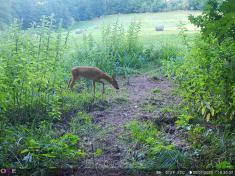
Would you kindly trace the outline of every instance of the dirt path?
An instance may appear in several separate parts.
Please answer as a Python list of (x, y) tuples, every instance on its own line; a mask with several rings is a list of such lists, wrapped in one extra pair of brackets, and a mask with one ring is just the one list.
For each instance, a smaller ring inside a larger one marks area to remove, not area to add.
[[(147, 120), (157, 117), (161, 118), (165, 118), (168, 114), (162, 114), (161, 109), (162, 108), (171, 104), (178, 104), (179, 101), (180, 100), (171, 95), (172, 86), (170, 82), (165, 78), (161, 78), (157, 80), (153, 80), (150, 76), (144, 75), (139, 75), (131, 78), (129, 84), (125, 83), (128, 81), (124, 80), (120, 86), (122, 92), (126, 93), (126, 100), (121, 103), (116, 103), (111, 97), (110, 102), (111, 105), (108, 109), (96, 111), (91, 112), (90, 114), (96, 122), (98, 124), (101, 126), (103, 133), (95, 135), (90, 140), (92, 144), (94, 149), (90, 149), (90, 152), (94, 152), (98, 148), (102, 149), (103, 152), (102, 155), (88, 158), (85, 162), (85, 167), (91, 167), (106, 168), (123, 168), (124, 164), (125, 158), (128, 152), (124, 144), (119, 140), (122, 135), (125, 125), (129, 122), (133, 120)], [(153, 111), (149, 111), (144, 108), (145, 104), (153, 104)], [(152, 90), (158, 90), (157, 96)], [(177, 143), (177, 139), (174, 135), (174, 141), (172, 141)]]

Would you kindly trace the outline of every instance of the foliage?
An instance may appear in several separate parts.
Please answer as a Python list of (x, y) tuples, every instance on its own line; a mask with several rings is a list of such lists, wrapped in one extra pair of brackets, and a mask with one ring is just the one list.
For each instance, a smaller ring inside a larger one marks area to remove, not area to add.
[(184, 115), (181, 115), (179, 116), (177, 121), (175, 122), (178, 127), (187, 128), (185, 129), (190, 129), (189, 121), (192, 119), (192, 116), (186, 115), (182, 114)]
[(168, 44), (164, 44), (154, 49), (153, 54), (152, 58), (154, 55), (155, 60), (159, 60), (161, 61), (157, 61), (161, 67), (162, 72), (170, 78), (175, 79), (176, 74), (175, 76), (176, 71), (180, 65), (182, 65), (184, 58), (185, 53), (185, 49), (182, 47), (174, 45)]
[(208, 0), (189, 0), (188, 2), (189, 4), (188, 5), (190, 10), (202, 10), (204, 7), (207, 1)]
[[(70, 161), (76, 160), (76, 159), (84, 154), (82, 151), (77, 149), (76, 145), (79, 139), (78, 137), (72, 134), (70, 134), (66, 133), (66, 134), (57, 139), (52, 139), (46, 143), (41, 144), (37, 141), (32, 138), (27, 138), (26, 141), (26, 146), (28, 147), (19, 152), (24, 155), (23, 161), (26, 163), (26, 167), (31, 167), (29, 168), (41, 166), (40, 165), (40, 163), (37, 163), (38, 161), (42, 162), (44, 166), (48, 167), (53, 166), (55, 161), (50, 161), (50, 159), (55, 158), (57, 164), (59, 165), (63, 165), (63, 163)], [(32, 160), (36, 160), (37, 162), (31, 165), (32, 162), (36, 162)]]
[(67, 36), (62, 38), (60, 31), (56, 34), (52, 32), (53, 28), (53, 17), (47, 18), (43, 17), (40, 24), (25, 32), (20, 29), (20, 23), (16, 21), (10, 28), (9, 31), (5, 32), (2, 37), (0, 58), (1, 66), (1, 77), (0, 82), (1, 86), (0, 93), (1, 97), (0, 104), (1, 113), (4, 113), (13, 123), (16, 118), (18, 122), (22, 120), (28, 121), (43, 114), (52, 118), (59, 118), (60, 116), (59, 108), (61, 105), (60, 98), (62, 90), (64, 90), (64, 81), (63, 76), (65, 75), (62, 66), (63, 60), (62, 60), (64, 51), (66, 47)]
[(88, 20), (95, 17), (99, 17), (103, 15), (111, 14), (124, 13), (156, 12), (173, 10), (202, 9), (204, 4), (205, 0), (172, 0), (168, 1), (162, 0), (114, 0), (110, 1), (104, 0), (45, 0), (41, 1), (37, 0), (13, 0), (7, 1), (1, 0), (0, 15), (0, 23), (3, 26), (4, 23), (9, 24), (13, 18), (23, 19), (23, 27), (26, 28), (30, 27), (33, 22), (39, 22), (42, 16), (42, 15), (51, 16), (53, 13), (57, 22), (63, 19), (63, 26), (67, 27), (75, 21)]
[(146, 168), (150, 169), (163, 168), (177, 168), (184, 167), (182, 166), (186, 163), (186, 159), (185, 156), (174, 148), (173, 145), (165, 143), (163, 139), (162, 141), (158, 132), (154, 125), (150, 122), (145, 122), (131, 121), (126, 127), (126, 131), (127, 131), (129, 138), (129, 142), (128, 140), (129, 145), (133, 145), (137, 146), (136, 149), (137, 150), (132, 157), (133, 157), (132, 166), (130, 167), (135, 167)]
[[(235, 47), (231, 33), (227, 29), (227, 25), (221, 25), (228, 35), (226, 36), (216, 31), (219, 28), (212, 28), (209, 26), (217, 24), (217, 17), (222, 21), (228, 22), (228, 24), (232, 24), (232, 18), (226, 19), (222, 17), (218, 17), (217, 11), (213, 8), (219, 9), (223, 9), (225, 13), (233, 2), (234, 1), (225, 1), (220, 5), (216, 2), (209, 1), (208, 5), (202, 16), (192, 18), (194, 23), (198, 24), (202, 29), (202, 33), (203, 37), (199, 37), (188, 49), (190, 49), (189, 54), (186, 50), (181, 57), (174, 56), (169, 59), (164, 59), (162, 62), (164, 72), (166, 72), (169, 77), (176, 79), (179, 84), (184, 99), (195, 113), (196, 110), (206, 121), (215, 120), (222, 121), (227, 123), (232, 121), (234, 114), (234, 105), (232, 96), (235, 77), (234, 78), (235, 62), (234, 55)], [(210, 8), (210, 11), (206, 10)]]
[(233, 134), (226, 130), (224, 130), (213, 128), (204, 127), (204, 125), (202, 124), (198, 124), (198, 123), (194, 125), (191, 125), (192, 127), (188, 133), (188, 141), (191, 142), (193, 151), (192, 152), (191, 156), (193, 159), (195, 164), (199, 167), (209, 168), (226, 169), (230, 169), (234, 167), (234, 159), (233, 155), (235, 147), (234, 140), (235, 138)]
[(161, 91), (161, 89), (159, 88), (155, 88), (154, 90), (153, 88), (153, 93), (160, 93)]
[(30, 129), (24, 125), (19, 125), (15, 127), (9, 127), (3, 130), (2, 130), (0, 138), (1, 144), (0, 150), (2, 154), (0, 158), (1, 163), (5, 163), (1, 167), (15, 167), (26, 168), (49, 167), (56, 167), (60, 166), (62, 167), (66, 167), (70, 164), (76, 164), (79, 160), (85, 154), (82, 150), (77, 147), (79, 140), (79, 136), (69, 133), (59, 136), (55, 133), (52, 127), (52, 124), (45, 121), (41, 121), (38, 127), (33, 125)]
[(227, 161), (223, 161), (219, 163), (216, 165), (217, 170), (218, 169), (231, 169), (234, 167), (231, 165), (232, 164)]
[[(94, 96), (87, 90), (85, 90), (80, 93), (76, 92), (68, 92), (70, 93), (65, 92), (63, 95), (63, 111), (66, 112), (77, 109), (79, 106), (80, 111), (88, 111), (94, 106), (97, 104), (102, 102), (102, 100), (100, 100), (101, 96), (100, 94), (96, 94), (96, 100), (94, 100)], [(79, 85), (80, 87), (80, 84)]]
[[(234, 33), (234, 22), (233, 18), (234, 14), (234, 0), (228, 0), (226, 1), (209, 1), (202, 15), (197, 17), (190, 16), (190, 21), (201, 28), (201, 35), (196, 38), (193, 43), (187, 43), (187, 47), (183, 48), (181, 57), (174, 56), (170, 59), (165, 58), (162, 62), (163, 70), (169, 77), (175, 79), (179, 86), (179, 90), (183, 99), (187, 112), (182, 111), (182, 115), (177, 118), (176, 125), (180, 127), (187, 129), (188, 141), (191, 143), (192, 151), (191, 155), (194, 162), (197, 167), (216, 168), (232, 168), (234, 161), (233, 157), (234, 149), (234, 120), (234, 92), (235, 76), (234, 72), (235, 68), (235, 56)], [(185, 33), (182, 31), (181, 35), (186, 39)]]
[[(195, 45), (190, 54), (185, 60), (182, 66), (177, 70), (176, 74), (178, 79), (180, 83), (180, 87), (184, 90), (183, 95), (186, 101), (197, 111), (208, 121), (213, 118), (220, 117), (220, 120), (232, 120), (234, 113), (233, 108), (234, 106), (231, 99), (232, 95), (232, 89), (231, 85), (234, 85), (234, 80), (235, 80), (233, 72), (234, 60), (233, 56), (234, 56), (235, 47), (233, 43), (228, 40), (223, 42), (224, 43), (219, 44), (217, 40), (213, 38), (209, 38), (205, 41), (199, 40)], [(227, 65), (226, 58), (230, 58), (232, 62), (232, 65)]]
[[(69, 123), (71, 131), (73, 134), (82, 135), (80, 136), (84, 135), (88, 135), (87, 134), (91, 135), (93, 134), (92, 131), (93, 131), (97, 128), (96, 127), (92, 122), (92, 118), (89, 115), (84, 112), (79, 112), (74, 116), (73, 116)], [(90, 133), (92, 134), (89, 134)]]
[[(208, 119), (209, 121), (211, 117), (218, 115), (221, 116), (220, 119), (226, 118), (230, 122), (234, 117), (234, 104), (232, 99), (235, 76), (234, 72), (235, 68), (235, 62), (234, 53), (235, 49), (234, 40), (234, 31), (235, 25), (234, 21), (235, 15), (235, 0), (227, 0), (222, 2), (218, 1), (213, 1), (209, 0), (207, 6), (203, 12), (203, 15), (196, 17), (190, 16), (190, 20), (195, 24), (201, 28), (203, 38), (201, 42), (196, 43), (195, 47), (192, 51), (189, 57), (200, 56), (193, 64), (195, 74), (199, 74), (196, 79), (198, 83), (197, 88), (193, 89), (199, 90), (199, 85), (204, 86), (201, 90), (196, 92), (196, 96), (194, 99), (194, 103), (199, 110), (201, 110), (202, 115)], [(198, 96), (200, 91), (200, 99), (203, 100), (198, 101), (199, 97)], [(196, 86), (195, 83), (190, 86)], [(213, 101), (209, 101), (212, 97)], [(192, 77), (193, 72), (190, 72)], [(205, 92), (205, 87), (207, 93), (202, 93)], [(201, 103), (201, 108), (200, 106), (198, 103)], [(196, 49), (197, 46), (200, 49)]]
[(212, 35), (217, 38), (219, 42), (231, 37), (235, 42), (235, 24), (234, 20), (235, 16), (235, 0), (226, 0), (221, 3), (220, 1), (216, 0), (209, 0), (205, 9), (203, 12), (203, 14), (197, 17), (192, 16), (189, 16), (190, 21), (194, 24), (201, 28), (201, 33), (206, 37), (210, 37), (208, 36)]
[(73, 116), (72, 111), (79, 109), (84, 110), (89, 109), (91, 104), (93, 104), (94, 99), (89, 93), (74, 93), (67, 90), (67, 83), (68, 71), (71, 67), (70, 63), (65, 64), (64, 59), (64, 53), (67, 47), (68, 34), (62, 35), (61, 25), (54, 26), (54, 17), (43, 17), (40, 23), (35, 25), (26, 31), (21, 30), (21, 25), (17, 20), (12, 24), (8, 30), (3, 33), (0, 44), (1, 48), (0, 57), (0, 98), (0, 125), (1, 129), (0, 138), (0, 159), (1, 167), (33, 168), (40, 167), (69, 167), (77, 164), (85, 154), (82, 147), (78, 147), (78, 143), (83, 141), (79, 138), (88, 132), (86, 130), (93, 127), (91, 120), (86, 114), (79, 114), (80, 120), (76, 120), (74, 116), (71, 121), (76, 123), (81, 131), (76, 131), (72, 125), (67, 130), (61, 129), (57, 129), (57, 125), (68, 112)]

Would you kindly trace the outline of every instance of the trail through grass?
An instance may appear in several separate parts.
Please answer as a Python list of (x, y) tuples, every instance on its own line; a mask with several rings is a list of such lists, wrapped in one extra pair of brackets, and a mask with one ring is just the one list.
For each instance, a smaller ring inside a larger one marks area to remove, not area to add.
[[(85, 167), (102, 169), (105, 168), (131, 168), (135, 163), (135, 158), (134, 153), (138, 153), (140, 149), (136, 145), (138, 143), (132, 142), (128, 139), (130, 135), (126, 128), (130, 123), (137, 121), (139, 124), (150, 123), (161, 126), (160, 131), (165, 137), (161, 139), (171, 143), (174, 147), (187, 148), (187, 144), (181, 137), (182, 133), (174, 128), (174, 122), (176, 118), (174, 112), (174, 107), (178, 105), (180, 101), (178, 97), (172, 94), (173, 86), (167, 79), (161, 76), (156, 79), (156, 75), (140, 74), (141, 75), (131, 76), (129, 84), (126, 79), (122, 80), (120, 86), (121, 90), (118, 93), (118, 97), (113, 94), (109, 96), (109, 108), (103, 108), (90, 112), (90, 114), (97, 125), (101, 126), (101, 130), (89, 138), (87, 148), (88, 153), (93, 153), (98, 150), (100, 154), (96, 155), (91, 154), (87, 156), (86, 160), (84, 162)], [(148, 110), (145, 105), (151, 106), (152, 111)], [(154, 90), (158, 90), (157, 94)], [(168, 111), (169, 108), (172, 111)]]

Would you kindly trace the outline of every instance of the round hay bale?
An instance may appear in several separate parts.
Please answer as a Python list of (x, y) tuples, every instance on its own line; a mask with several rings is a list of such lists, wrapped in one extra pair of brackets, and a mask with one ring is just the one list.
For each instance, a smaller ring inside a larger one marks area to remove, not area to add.
[(99, 29), (99, 27), (98, 26), (94, 26), (94, 29)]
[(164, 25), (160, 24), (156, 26), (155, 29), (157, 31), (164, 31)]
[(76, 34), (80, 34), (83, 33), (83, 29), (76, 29), (75, 32)]

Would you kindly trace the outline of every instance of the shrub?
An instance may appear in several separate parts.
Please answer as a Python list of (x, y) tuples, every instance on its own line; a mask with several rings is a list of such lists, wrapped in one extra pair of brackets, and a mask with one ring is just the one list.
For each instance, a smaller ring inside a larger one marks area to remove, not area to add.
[[(234, 114), (232, 99), (232, 85), (234, 85), (234, 80), (235, 80), (233, 72), (234, 59), (232, 59), (234, 55), (235, 48), (234, 44), (228, 41), (219, 44), (217, 40), (213, 38), (208, 38), (208, 40), (206, 41), (199, 40), (186, 58), (182, 65), (177, 69), (176, 74), (182, 90), (183, 95), (186, 101), (190, 104), (193, 109), (197, 111), (208, 121), (214, 118), (219, 120), (226, 121), (231, 121)], [(228, 65), (227, 59), (231, 59), (231, 63)]]
[(51, 124), (46, 121), (42, 121), (38, 126), (32, 125), (31, 129), (24, 125), (19, 125), (14, 127), (10, 126), (6, 128), (1, 131), (0, 139), (1, 145), (0, 149), (1, 155), (0, 159), (1, 167), (9, 167), (26, 168), (49, 167), (66, 167), (70, 164), (73, 165), (78, 163), (81, 157), (85, 154), (81, 148), (78, 148), (79, 137), (77, 135), (66, 133), (64, 135), (58, 136), (53, 129)]
[(27, 31), (22, 31), (21, 28), (20, 23), (16, 20), (9, 30), (4, 33), (1, 43), (0, 64), (1, 62), (0, 75), (1, 75), (0, 82), (1, 85), (0, 92), (1, 97), (0, 102), (0, 113), (6, 114), (4, 116), (9, 117), (8, 120), (14, 121), (14, 120), (27, 122), (36, 117), (48, 116), (52, 118), (58, 118), (60, 115), (59, 109), (61, 92), (64, 88), (64, 74), (62, 65), (63, 61), (63, 55), (66, 45), (67, 38), (62, 38), (60, 26), (57, 33), (53, 33), (53, 18), (49, 17), (43, 17), (40, 24), (31, 28)]

